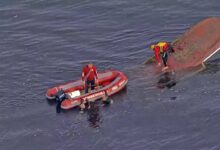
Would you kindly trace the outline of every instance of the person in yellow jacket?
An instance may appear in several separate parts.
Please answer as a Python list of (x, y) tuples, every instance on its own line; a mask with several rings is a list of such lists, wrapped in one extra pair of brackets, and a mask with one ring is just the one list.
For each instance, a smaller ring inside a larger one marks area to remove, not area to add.
[(174, 51), (170, 43), (166, 42), (159, 42), (156, 44), (152, 44), (150, 47), (154, 52), (158, 67), (159, 66), (161, 66), (161, 61), (160, 57), (161, 57), (164, 65), (163, 71), (164, 70), (168, 68), (167, 64), (168, 54), (170, 52), (174, 52)]

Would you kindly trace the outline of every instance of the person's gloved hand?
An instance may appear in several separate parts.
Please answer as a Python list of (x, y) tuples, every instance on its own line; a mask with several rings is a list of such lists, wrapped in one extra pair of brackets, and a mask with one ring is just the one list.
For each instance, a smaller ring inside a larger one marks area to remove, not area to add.
[(85, 80), (81, 81), (84, 83), (82, 83), (85, 88), (86, 84), (86, 81)]
[(157, 63), (157, 67), (161, 67), (161, 63)]
[(95, 80), (95, 85), (98, 86), (99, 84), (98, 79)]

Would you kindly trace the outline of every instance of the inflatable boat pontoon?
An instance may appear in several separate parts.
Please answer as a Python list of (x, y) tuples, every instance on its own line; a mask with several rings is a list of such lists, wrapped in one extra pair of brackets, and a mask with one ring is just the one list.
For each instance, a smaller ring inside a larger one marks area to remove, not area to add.
[(90, 92), (85, 94), (85, 87), (83, 81), (81, 80), (74, 81), (48, 89), (46, 96), (48, 100), (52, 100), (56, 98), (56, 97), (60, 90), (64, 91), (65, 97), (61, 104), (61, 108), (64, 109), (69, 109), (80, 105), (82, 102), (87, 101), (93, 101), (106, 97), (113, 95), (122, 90), (126, 85), (128, 81), (127, 77), (121, 72), (119, 71), (104, 71), (106, 72), (98, 73), (98, 85), (95, 90), (91, 91)]

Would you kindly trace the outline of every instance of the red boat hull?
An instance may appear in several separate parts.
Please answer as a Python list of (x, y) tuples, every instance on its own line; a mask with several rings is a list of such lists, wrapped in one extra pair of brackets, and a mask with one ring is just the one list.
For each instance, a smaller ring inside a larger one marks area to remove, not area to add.
[[(98, 84), (100, 88), (90, 92), (86, 94), (82, 94), (72, 98), (72, 97), (69, 98), (64, 100), (61, 105), (61, 108), (64, 109), (69, 109), (80, 105), (82, 102), (83, 101), (87, 100), (88, 101), (94, 101), (104, 97), (113, 95), (122, 90), (126, 85), (128, 81), (127, 77), (121, 72), (119, 71), (105, 71), (107, 72), (98, 73), (98, 78), (99, 76), (98, 83)], [(46, 96), (49, 100), (54, 99), (58, 91), (62, 89), (63, 91), (64, 89), (65, 94), (73, 93), (75, 91), (84, 91), (85, 87), (83, 82), (81, 81), (83, 80), (78, 80), (76, 81), (70, 82), (65, 84), (48, 89)]]
[(182, 36), (176, 40), (173, 44), (175, 51), (175, 53), (169, 57), (168, 63), (170, 67), (176, 70), (183, 69), (200, 65), (207, 60), (218, 51), (220, 50), (220, 18), (209, 18), (200, 22), (194, 26)]
[[(214, 18), (209, 18), (202, 21), (197, 24), (191, 28), (181, 36), (172, 43), (175, 51), (176, 52), (171, 54), (168, 58), (168, 62), (167, 62), (170, 69), (171, 70), (176, 70), (174, 71), (190, 68), (192, 68), (200, 65), (207, 61), (209, 58), (220, 50), (220, 18), (218, 18), (212, 17)], [(148, 64), (156, 61), (153, 59), (150, 59), (144, 63)]]

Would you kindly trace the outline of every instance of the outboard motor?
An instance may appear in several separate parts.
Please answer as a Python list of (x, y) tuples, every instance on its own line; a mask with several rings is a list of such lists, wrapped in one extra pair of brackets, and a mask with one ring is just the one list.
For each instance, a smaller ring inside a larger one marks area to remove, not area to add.
[(62, 89), (58, 91), (56, 95), (56, 101), (59, 101), (57, 102), (61, 101), (62, 102), (66, 97), (65, 92), (64, 94), (64, 89), (63, 91)]
[(57, 113), (60, 113), (61, 105), (62, 101), (66, 99), (66, 96), (63, 89), (62, 89), (58, 91), (56, 95), (56, 99), (57, 103), (56, 109)]

